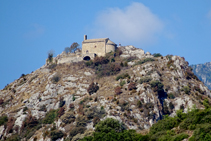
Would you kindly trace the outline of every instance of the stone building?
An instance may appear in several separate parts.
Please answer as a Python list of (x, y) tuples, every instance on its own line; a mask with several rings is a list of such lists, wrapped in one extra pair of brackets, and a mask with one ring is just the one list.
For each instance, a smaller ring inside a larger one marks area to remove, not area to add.
[(117, 45), (108, 38), (92, 39), (87, 39), (87, 35), (84, 35), (84, 41), (82, 43), (82, 56), (84, 60), (87, 60), (92, 59), (96, 56), (105, 56), (105, 54), (110, 52), (112, 51), (114, 52), (116, 48)]

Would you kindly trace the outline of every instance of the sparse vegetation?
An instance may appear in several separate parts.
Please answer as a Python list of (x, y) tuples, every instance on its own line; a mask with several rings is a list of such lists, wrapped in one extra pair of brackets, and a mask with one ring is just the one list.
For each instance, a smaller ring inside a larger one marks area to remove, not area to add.
[(58, 110), (50, 110), (46, 115), (44, 119), (43, 120), (43, 124), (52, 124), (56, 118), (58, 114), (57, 113)]
[(128, 86), (129, 91), (130, 90), (132, 90), (136, 89), (136, 85), (138, 85), (134, 82), (131, 82)]
[(146, 58), (142, 60), (141, 60), (136, 63), (136, 65), (140, 65), (145, 63), (148, 62), (156, 61), (152, 58)]
[(57, 73), (52, 77), (51, 81), (54, 83), (60, 82), (59, 81), (61, 78), (61, 74)]
[(121, 74), (116, 77), (116, 81), (120, 80), (118, 79), (122, 79), (129, 78), (130, 80), (130, 75), (128, 73), (124, 73), (122, 74)]
[(89, 86), (87, 90), (90, 95), (97, 92), (99, 88), (98, 84), (93, 82), (89, 85)]
[(141, 78), (139, 81), (140, 84), (145, 83), (147, 83), (151, 81), (153, 79), (149, 77), (143, 77), (145, 78)]

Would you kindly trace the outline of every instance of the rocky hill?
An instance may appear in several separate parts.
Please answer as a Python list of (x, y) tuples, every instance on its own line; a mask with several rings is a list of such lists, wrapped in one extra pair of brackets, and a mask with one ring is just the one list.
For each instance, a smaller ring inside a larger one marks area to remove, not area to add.
[(211, 90), (211, 62), (208, 62), (203, 64), (191, 65), (191, 66), (193, 69), (193, 71), (200, 80)]
[(126, 46), (117, 48), (116, 53), (109, 53), (104, 57), (97, 57), (93, 60), (87, 61), (80, 60), (80, 52), (67, 54), (63, 53), (59, 55), (51, 60), (47, 59), (46, 64), (39, 69), (29, 74), (23, 75), (0, 91), (0, 139), (6, 139), (19, 138), (29, 140), (61, 140), (65, 139), (75, 141), (93, 133), (95, 128), (94, 127), (99, 121), (108, 118), (113, 118), (118, 120), (125, 124), (128, 129), (134, 129), (138, 132), (143, 133), (147, 133), (149, 128), (155, 123), (166, 115), (175, 116), (177, 110), (182, 109), (185, 113), (193, 106), (200, 109), (204, 107), (202, 101), (206, 99), (210, 101), (211, 92), (193, 73), (184, 58), (177, 56), (160, 56), (159, 54), (151, 55), (149, 52), (145, 53), (142, 49), (138, 49), (132, 46)]

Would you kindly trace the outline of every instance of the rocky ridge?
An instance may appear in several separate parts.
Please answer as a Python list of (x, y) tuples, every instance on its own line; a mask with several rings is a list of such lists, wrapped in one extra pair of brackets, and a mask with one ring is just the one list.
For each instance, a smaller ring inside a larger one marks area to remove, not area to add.
[[(80, 51), (76, 54), (68, 54), (63, 53), (54, 58), (53, 63), (48, 63), (30, 74), (23, 75), (0, 91), (0, 116), (7, 116), (9, 121), (5, 124), (0, 126), (0, 138), (5, 139), (19, 134), (23, 138), (31, 140), (37, 139), (40, 140), (50, 140), (53, 130), (60, 131), (64, 134), (60, 139), (70, 138), (72, 140), (77, 140), (93, 132), (96, 121), (105, 119), (109, 117), (117, 119), (122, 122), (130, 129), (134, 129), (138, 132), (142, 132), (146, 131), (155, 123), (166, 115), (174, 116), (177, 110), (182, 109), (186, 112), (194, 106), (198, 108), (204, 108), (202, 101), (205, 99), (210, 99), (211, 94), (209, 89), (194, 75), (184, 58), (177, 56), (165, 56), (155, 57), (148, 52), (144, 53), (143, 49), (138, 49), (132, 46), (118, 47), (122, 52), (121, 56), (115, 58), (115, 63), (123, 64), (120, 73), (99, 78), (96, 73), (95, 69), (86, 65), (81, 59), (73, 59), (80, 58)], [(42, 121), (40, 127), (23, 135), (23, 130), (27, 127), (26, 123), (30, 124), (34, 123), (38, 124), (38, 121)], [(70, 137), (70, 133), (74, 128), (83, 126), (87, 130)], [(54, 110), (59, 114), (52, 123), (45, 121), (46, 118)], [(98, 89), (92, 93), (88, 92), (91, 84)], [(32, 122), (28, 119), (34, 119)]]
[(191, 65), (191, 66), (193, 69), (193, 71), (200, 80), (211, 90), (211, 62), (208, 62), (203, 64)]

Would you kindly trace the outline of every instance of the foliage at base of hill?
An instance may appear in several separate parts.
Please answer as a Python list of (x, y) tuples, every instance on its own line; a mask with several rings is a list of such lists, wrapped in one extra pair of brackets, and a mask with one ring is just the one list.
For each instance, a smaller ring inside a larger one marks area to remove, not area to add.
[(118, 122), (120, 121), (110, 118), (105, 119), (107, 120), (101, 121), (94, 127), (96, 128), (93, 136), (84, 137), (84, 138), (79, 141), (117, 141), (121, 140), (134, 141), (146, 141), (148, 140), (148, 136), (142, 135), (135, 132), (137, 131), (133, 130), (126, 130), (126, 128), (124, 124), (120, 123)]
[[(109, 118), (103, 121), (100, 121), (95, 127), (95, 131), (93, 135), (93, 136), (84, 137), (84, 138), (79, 141), (104, 141), (108, 140), (116, 141), (120, 140), (125, 141), (146, 141), (144, 140), (151, 141), (180, 141), (184, 139), (189, 138), (189, 141), (206, 141), (211, 140), (211, 108), (202, 109), (198, 109), (194, 108), (192, 110), (187, 113), (183, 113), (182, 110), (177, 111), (177, 115), (174, 117), (165, 116), (165, 118), (161, 120), (156, 123), (151, 127), (149, 133), (146, 135), (137, 134), (135, 130), (126, 130), (126, 128), (124, 124), (120, 123), (116, 120), (112, 119)], [(192, 132), (193, 134), (190, 138), (190, 136), (189, 132)]]

